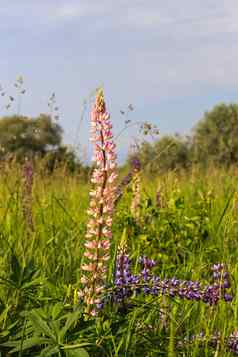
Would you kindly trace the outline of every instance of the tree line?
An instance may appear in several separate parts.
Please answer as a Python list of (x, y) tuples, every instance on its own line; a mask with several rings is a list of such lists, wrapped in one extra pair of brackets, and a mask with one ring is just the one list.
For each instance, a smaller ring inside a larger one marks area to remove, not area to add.
[[(133, 156), (138, 157), (144, 170), (151, 174), (173, 170), (188, 169), (195, 164), (206, 167), (212, 164), (218, 166), (225, 166), (227, 167), (238, 164), (238, 104), (226, 104), (222, 103), (215, 106), (212, 110), (205, 113), (203, 117), (193, 129), (190, 135), (185, 137), (177, 134), (173, 135), (165, 135), (152, 143), (145, 141), (137, 148), (136, 152), (129, 156), (130, 161)], [(0, 161), (8, 161), (13, 159), (18, 162), (23, 162), (27, 159), (44, 159), (48, 170), (52, 171), (60, 165), (66, 165), (69, 171), (73, 172), (85, 169), (79, 159), (74, 150), (63, 144), (63, 132), (62, 128), (50, 115), (40, 114), (38, 117), (32, 118), (25, 116), (16, 115), (0, 118)], [(86, 171), (90, 170), (87, 166)]]
[(27, 160), (37, 161), (42, 160), (47, 171), (52, 173), (56, 167), (63, 166), (71, 172), (76, 172), (88, 169), (83, 166), (75, 152), (74, 149), (68, 146), (63, 143), (63, 128), (49, 115), (45, 114), (41, 114), (35, 118), (19, 115), (15, 115), (3, 117), (0, 120), (0, 162), (9, 162), (13, 161), (19, 163), (23, 163)]
[(230, 167), (229, 166), (238, 164), (238, 104), (226, 104), (222, 103), (215, 106), (212, 110), (205, 113), (203, 117), (193, 129), (190, 135), (185, 137), (177, 134), (173, 135), (166, 135), (157, 140), (153, 143), (143, 142), (134, 155), (140, 158), (142, 165), (146, 171), (153, 175), (158, 172), (165, 172), (169, 170), (174, 170), (187, 169), (191, 167), (195, 164), (207, 167), (210, 165)]

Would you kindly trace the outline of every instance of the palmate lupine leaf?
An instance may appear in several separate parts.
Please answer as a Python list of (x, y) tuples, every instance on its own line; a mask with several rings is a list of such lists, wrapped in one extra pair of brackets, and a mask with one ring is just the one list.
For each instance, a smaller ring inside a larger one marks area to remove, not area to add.
[(72, 326), (74, 324), (79, 320), (79, 317), (81, 317), (81, 312), (77, 311), (73, 313), (71, 313), (69, 314), (65, 323), (62, 329), (60, 330), (59, 335), (60, 340), (63, 340), (65, 336), (68, 331)]
[(57, 343), (57, 337), (55, 331), (51, 329), (51, 328), (47, 322), (43, 319), (38, 311), (34, 310), (30, 312), (29, 317), (30, 320), (34, 328), (34, 331), (38, 334), (42, 334), (48, 337), (53, 341), (56, 343)]
[(31, 260), (27, 263), (25, 267), (22, 266), (19, 261), (18, 257), (14, 254), (13, 255), (12, 253), (10, 262), (11, 272), (9, 279), (3, 278), (5, 277), (0, 277), (0, 280), (11, 288), (17, 288), (25, 292), (26, 296), (29, 292), (30, 296), (32, 292), (38, 287), (42, 284), (43, 280), (40, 276), (39, 278), (40, 271), (35, 267), (33, 260)]
[[(14, 341), (9, 341), (2, 345), (2, 346), (11, 348), (10, 353), (18, 352), (33, 349), (37, 354), (37, 350), (41, 349), (39, 356), (52, 356), (56, 353), (64, 351), (64, 355), (69, 356), (78, 356), (87, 357), (88, 353), (83, 347), (91, 345), (88, 343), (75, 337), (71, 345), (66, 334), (67, 335), (73, 327), (74, 328), (82, 315), (81, 311), (76, 311), (65, 314), (64, 306), (62, 304), (58, 303), (46, 311), (41, 309), (33, 310), (29, 313), (27, 313), (28, 318), (27, 327), (24, 333), (25, 339), (23, 342), (22, 337), (22, 332), (17, 334)], [(72, 339), (72, 335), (68, 338)]]
[(33, 338), (29, 338), (23, 341), (22, 340), (14, 341), (10, 341), (2, 344), (3, 347), (8, 347), (13, 348), (10, 352), (10, 354), (17, 352), (23, 351), (34, 347), (39, 346), (46, 344), (50, 344), (49, 343), (51, 340), (48, 338), (40, 337), (31, 337)]

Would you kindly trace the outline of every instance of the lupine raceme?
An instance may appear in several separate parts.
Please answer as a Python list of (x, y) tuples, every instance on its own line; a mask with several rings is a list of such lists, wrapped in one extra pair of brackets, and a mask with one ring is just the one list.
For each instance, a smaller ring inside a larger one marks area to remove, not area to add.
[(90, 139), (93, 144), (93, 159), (95, 166), (92, 174), (91, 181), (93, 187), (90, 193), (90, 205), (88, 211), (89, 219), (87, 228), (84, 257), (82, 265), (83, 274), (81, 278), (83, 289), (79, 292), (79, 296), (83, 299), (86, 305), (86, 312), (92, 315), (96, 315), (96, 306), (99, 301), (99, 296), (104, 288), (107, 277), (107, 266), (110, 255), (110, 241), (112, 237), (112, 219), (116, 190), (116, 180), (117, 176), (116, 161), (115, 144), (113, 140), (112, 127), (109, 114), (106, 110), (103, 91), (99, 90), (96, 96), (96, 101), (91, 113), (91, 132)]
[(141, 189), (141, 177), (140, 172), (141, 168), (141, 164), (139, 160), (140, 159), (135, 158), (133, 160), (132, 158), (131, 164), (133, 171), (132, 191), (131, 213), (131, 214), (137, 222), (139, 222), (140, 214), (140, 209)]
[(32, 210), (32, 194), (33, 186), (34, 174), (33, 165), (31, 160), (27, 160), (24, 165), (23, 167), (22, 180), (23, 184), (22, 199), (22, 209), (24, 218), (27, 226), (28, 232), (30, 231), (34, 231), (33, 217)]

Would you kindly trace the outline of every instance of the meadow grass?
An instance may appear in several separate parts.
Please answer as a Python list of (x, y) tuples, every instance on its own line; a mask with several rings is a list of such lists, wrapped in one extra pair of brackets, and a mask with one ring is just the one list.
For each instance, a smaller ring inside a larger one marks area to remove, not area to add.
[[(113, 227), (113, 240), (109, 273), (109, 284), (113, 279), (115, 260), (118, 244), (126, 240), (129, 255), (134, 263), (133, 270), (138, 271), (137, 257), (145, 255), (156, 260), (157, 264), (154, 270), (161, 278), (176, 276), (181, 279), (198, 280), (208, 284), (211, 279), (210, 267), (215, 263), (224, 262), (231, 276), (232, 303), (221, 301), (216, 306), (177, 298), (142, 296), (132, 299), (131, 306), (124, 311), (108, 306), (97, 318), (85, 320), (76, 294), (80, 286), (81, 264), (86, 229), (89, 185), (79, 177), (70, 175), (60, 169), (50, 176), (36, 169), (34, 173), (33, 200), (33, 215), (34, 229), (30, 230), (25, 221), (22, 209), (22, 175), (20, 167), (13, 167), (3, 171), (0, 180), (0, 268), (0, 350), (3, 357), (11, 350), (15, 356), (200, 356), (231, 356), (232, 352), (226, 347), (226, 338), (238, 329), (238, 297), (237, 293), (238, 273), (237, 269), (238, 203), (238, 170), (210, 169), (204, 172), (195, 167), (191, 172), (169, 173), (159, 177), (143, 177), (139, 222), (135, 222), (130, 210), (131, 190), (129, 185), (116, 208)], [(156, 204), (156, 194), (159, 189), (161, 197), (160, 208)], [(218, 332), (219, 338), (217, 343), (211, 342)], [(201, 333), (206, 337), (202, 339), (198, 337)]]

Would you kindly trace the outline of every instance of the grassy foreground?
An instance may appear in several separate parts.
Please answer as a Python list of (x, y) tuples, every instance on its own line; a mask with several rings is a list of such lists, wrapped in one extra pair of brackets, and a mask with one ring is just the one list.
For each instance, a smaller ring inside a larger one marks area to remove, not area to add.
[[(237, 292), (238, 274), (237, 252), (238, 248), (238, 171), (209, 170), (205, 173), (195, 169), (189, 174), (172, 173), (158, 178), (142, 178), (142, 190), (138, 220), (131, 213), (131, 191), (130, 184), (116, 208), (113, 227), (113, 241), (108, 283), (112, 283), (117, 248), (122, 240), (127, 243), (127, 248), (135, 273), (138, 269), (137, 257), (144, 255), (157, 261), (154, 271), (162, 279), (175, 277), (179, 279), (200, 281), (205, 284), (211, 282), (211, 266), (215, 263), (224, 263), (230, 275), (232, 302), (220, 301), (214, 306), (200, 302), (162, 296), (142, 295), (132, 298), (124, 310), (114, 306), (106, 306), (96, 318), (85, 319), (82, 306), (79, 302), (77, 292), (80, 285), (80, 270), (87, 219), (88, 195), (89, 186), (78, 178), (58, 171), (52, 177), (35, 172), (34, 177), (32, 204), (28, 204), (28, 211), (24, 212), (24, 184), (20, 169), (14, 168), (2, 172), (0, 180), (0, 267), (0, 356), (149, 356), (232, 356), (227, 340), (230, 335), (238, 332), (238, 296)], [(28, 225), (27, 217), (32, 214), (33, 226)], [(157, 203), (156, 194), (159, 190), (160, 195)]]

